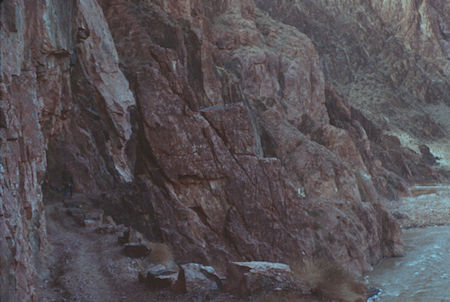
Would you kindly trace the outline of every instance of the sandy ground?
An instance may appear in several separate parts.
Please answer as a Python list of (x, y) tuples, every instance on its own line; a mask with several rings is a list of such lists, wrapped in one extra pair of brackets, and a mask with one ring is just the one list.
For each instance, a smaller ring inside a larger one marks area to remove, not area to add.
[(441, 185), (414, 186), (410, 188), (408, 196), (403, 197), (398, 201), (393, 201), (388, 203), (388, 207), (395, 217), (398, 218), (400, 223), (403, 228), (422, 227), (426, 226), (443, 225), (450, 225), (450, 184), (439, 184)]

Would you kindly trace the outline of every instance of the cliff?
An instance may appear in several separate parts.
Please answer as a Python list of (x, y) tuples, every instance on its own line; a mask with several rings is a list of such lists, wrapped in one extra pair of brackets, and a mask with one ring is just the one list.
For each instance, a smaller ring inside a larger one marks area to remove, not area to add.
[(45, 1), (5, 0), (0, 3), (0, 265), (0, 300), (5, 301), (28, 301), (36, 298), (36, 285), (45, 267), (41, 257), (46, 248), (44, 205), (46, 197), (61, 186), (61, 170), (72, 167), (76, 190), (85, 194), (119, 222), (135, 227), (150, 239), (170, 244), (179, 262), (195, 261), (223, 268), (227, 260), (260, 260), (290, 262), (314, 256), (333, 259), (361, 273), (382, 257), (401, 254), (400, 230), (394, 219), (383, 208), (384, 198), (395, 198), (411, 182), (439, 181), (443, 176), (427, 163), (418, 146), (427, 143), (433, 152), (448, 161), (449, 106), (448, 59), (448, 4), (444, 1), (412, 1), (416, 5), (400, 6), (393, 1), (323, 1), (201, 1), (143, 1), (107, 0)]
[[(420, 146), (425, 144), (431, 148), (434, 154), (441, 158), (441, 163), (448, 171), (449, 163), (449, 96), (449, 25), (448, 15), (450, 10), (448, 1), (438, 0), (416, 1), (293, 1), (262, 1), (256, 1), (260, 8), (268, 12), (273, 18), (293, 26), (311, 38), (319, 53), (322, 68), (328, 82), (332, 83), (337, 92), (347, 98), (352, 107), (362, 112), (376, 127), (385, 133), (397, 136), (403, 145), (420, 154)], [(384, 165), (392, 170), (392, 164)], [(379, 151), (376, 156), (382, 156)]]

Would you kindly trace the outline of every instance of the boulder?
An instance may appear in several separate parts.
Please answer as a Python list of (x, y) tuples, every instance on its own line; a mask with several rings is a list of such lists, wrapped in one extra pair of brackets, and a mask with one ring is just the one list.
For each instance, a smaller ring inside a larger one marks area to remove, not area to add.
[(177, 290), (184, 292), (203, 292), (217, 290), (222, 288), (223, 280), (216, 272), (214, 268), (210, 266), (205, 266), (201, 264), (195, 263), (188, 263), (180, 266), (180, 271), (178, 275), (177, 286), (176, 285)]
[(139, 273), (138, 278), (140, 282), (145, 283), (152, 289), (158, 289), (174, 287), (177, 282), (178, 277), (179, 273), (176, 271), (167, 269), (164, 265), (159, 264), (157, 265), (153, 265), (148, 267), (143, 271)]
[(151, 250), (144, 244), (142, 243), (126, 243), (124, 246), (124, 251), (125, 255), (131, 258), (140, 258), (145, 257), (149, 255)]
[(232, 262), (228, 263), (225, 290), (244, 298), (250, 296), (263, 292), (276, 290), (278, 291), (296, 288), (292, 280), (290, 267), (288, 265), (280, 263), (264, 262), (254, 261), (252, 262)]

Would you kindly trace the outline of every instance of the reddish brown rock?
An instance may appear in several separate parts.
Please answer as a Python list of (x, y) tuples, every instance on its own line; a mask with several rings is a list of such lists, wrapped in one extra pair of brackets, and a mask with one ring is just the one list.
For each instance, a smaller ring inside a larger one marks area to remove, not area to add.
[[(395, 30), (394, 33), (400, 39), (410, 48), (415, 50), (422, 55), (430, 58), (434, 60), (439, 59), (448, 59), (450, 55), (450, 47), (448, 39), (448, 34), (450, 22), (446, 17), (450, 12), (450, 5), (447, 1), (439, 0), (435, 0), (420, 2), (409, 2), (401, 3), (392, 0), (388, 1), (378, 1), (374, 3), (374, 7), (386, 23), (391, 25)], [(448, 71), (448, 61), (447, 66)]]
[[(67, 143), (58, 160), (51, 155), (53, 147), (48, 147), (49, 142), (61, 133), (68, 138), (73, 138), (77, 135), (69, 130), (74, 123), (69, 118), (75, 107), (71, 100), (76, 93), (73, 89), (77, 81), (72, 81), (70, 66), (83, 66), (91, 86), (97, 89), (97, 95), (90, 93), (91, 97), (99, 99), (107, 112), (105, 116), (117, 131), (119, 139), (113, 137), (108, 152), (125, 179), (130, 176), (123, 161), (124, 142), (129, 138), (130, 130), (126, 109), (135, 100), (127, 88), (127, 82), (119, 70), (113, 43), (96, 1), (77, 1), (72, 4), (44, 3), (39, 4), (20, 0), (0, 3), (1, 20), (0, 69), (1, 160), (0, 205), (2, 213), (0, 220), (1, 246), (1, 280), (0, 301), (26, 301), (37, 300), (36, 291), (39, 270), (43, 270), (41, 256), (46, 244), (41, 185), (52, 178), (45, 178), (47, 166), (73, 163), (73, 154), (69, 154), (68, 149), (84, 152), (77, 148), (70, 148)], [(72, 29), (89, 25), (92, 34), (90, 40), (76, 48), (72, 39)], [(76, 178), (76, 189), (86, 188), (82, 184), (90, 182), (90, 174), (84, 174), (85, 179)], [(88, 141), (85, 131), (78, 127), (79, 143)]]
[[(447, 95), (450, 88), (447, 78), (449, 70), (448, 59), (450, 48), (447, 32), (450, 25), (447, 16), (450, 8), (448, 1), (438, 0), (400, 2), (396, 1), (355, 1), (351, 3), (344, 1), (308, 1), (302, 0), (294, 2), (284, 1), (255, 0), (257, 7), (267, 12), (275, 19), (295, 27), (312, 39), (318, 50), (327, 80), (341, 96), (347, 98), (352, 107), (364, 114), (367, 119), (381, 131), (387, 131), (398, 136), (404, 146), (419, 152), (419, 146), (425, 142), (447, 159), (449, 155), (442, 148), (448, 140), (449, 126), (449, 99)], [(367, 132), (370, 128), (362, 125)], [(374, 137), (367, 133), (371, 140)], [(357, 118), (353, 115), (352, 122)]]
[(247, 297), (264, 292), (268, 292), (276, 290), (280, 291), (285, 290), (291, 290), (295, 288), (295, 285), (291, 274), (291, 270), (288, 265), (279, 263), (261, 262), (230, 262), (227, 269), (227, 282), (225, 286), (225, 290), (229, 291), (241, 297)]
[[(376, 203), (376, 193), (367, 174), (357, 149), (350, 144), (351, 138), (345, 131), (336, 129), (346, 140), (352, 154), (338, 148), (338, 141), (332, 142), (333, 132), (323, 142), (329, 149), (309, 139), (319, 129), (329, 129), (324, 87), (325, 85), (314, 48), (308, 38), (293, 28), (273, 21), (255, 8), (251, 1), (233, 6), (216, 6), (217, 10), (207, 11), (198, 3), (192, 3), (191, 10), (179, 10), (170, 5), (180, 19), (191, 20), (185, 13), (196, 8), (204, 23), (192, 22), (192, 32), (169, 22), (165, 14), (147, 15), (143, 6), (160, 13), (161, 7), (152, 4), (130, 5), (118, 1), (103, 4), (105, 12), (127, 72), (139, 71), (132, 82), (143, 120), (142, 137), (152, 152), (152, 159), (145, 162), (152, 178), (141, 177), (147, 186), (156, 192), (162, 187), (166, 197), (153, 205), (165, 241), (171, 243), (177, 257), (186, 261), (195, 260), (224, 266), (224, 259), (244, 255), (254, 258), (273, 260), (294, 258), (299, 249), (312, 254), (316, 253), (335, 254), (330, 245), (315, 246), (312, 234), (317, 231), (325, 236), (335, 227), (323, 221), (323, 230), (313, 230), (316, 218), (305, 213), (310, 203), (304, 203), (305, 198), (313, 198), (342, 200), (348, 219), (360, 211), (369, 213), (372, 224), (360, 220), (353, 226), (343, 227), (350, 236), (342, 234), (342, 240), (354, 242), (350, 246), (361, 244), (362, 237), (356, 236), (359, 228), (367, 229), (367, 234), (377, 234), (362, 244), (377, 257), (383, 254), (378, 247), (382, 229), (376, 230), (378, 211), (383, 211)], [(367, 256), (338, 253), (341, 260), (361, 269)], [(167, 38), (179, 39), (177, 44), (171, 44), (166, 40), (155, 40), (149, 26), (164, 28)], [(211, 55), (220, 63), (213, 74), (208, 62)], [(202, 46), (196, 50), (187, 37), (203, 40)], [(127, 40), (119, 33), (133, 29), (135, 37)], [(325, 213), (334, 206), (315, 200)], [(177, 55), (183, 51), (194, 64), (188, 64)], [(360, 206), (362, 190), (369, 192), (364, 194), (364, 199), (371, 202), (364, 207)], [(221, 92), (213, 98), (208, 98), (209, 91), (218, 91), (217, 85)], [(136, 58), (146, 58), (148, 65), (142, 67)], [(194, 92), (182, 87), (202, 87)], [(150, 51), (141, 49), (141, 45), (151, 45)], [(123, 19), (114, 12), (120, 7)], [(351, 167), (355, 163), (360, 166), (360, 172)], [(209, 22), (214, 24), (214, 30), (207, 29)], [(152, 193), (155, 199), (163, 198), (157, 193)], [(154, 179), (159, 179), (160, 184), (155, 186)], [(388, 245), (399, 241), (393, 238)], [(297, 221), (304, 221), (302, 226), (297, 225)]]
[(257, 1), (152, 1), (98, 0), (38, 3), (22, 0), (4, 0), (0, 5), (0, 196), (1, 300), (35, 300), (42, 253), (46, 246), (43, 198), (61, 189), (60, 171), (67, 165), (73, 169), (75, 191), (84, 193), (117, 222), (133, 226), (154, 241), (168, 242), (180, 262), (198, 261), (224, 268), (230, 259), (264, 259), (277, 262), (298, 259), (299, 253), (330, 257), (356, 271), (363, 271), (382, 257), (400, 253), (400, 229), (381, 205), (379, 193), (392, 199), (412, 181), (440, 180), (440, 175), (428, 166), (408, 139), (429, 145), (432, 155), (440, 142), (448, 140), (448, 88), (446, 60), (448, 23), (443, 17), (449, 6), (437, 0), (407, 5), (386, 1), (344, 3), (319, 1)]

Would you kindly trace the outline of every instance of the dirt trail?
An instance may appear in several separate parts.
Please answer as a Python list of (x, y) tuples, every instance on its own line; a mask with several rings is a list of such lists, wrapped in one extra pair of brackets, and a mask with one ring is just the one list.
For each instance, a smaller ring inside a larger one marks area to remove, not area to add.
[[(42, 284), (40, 290), (40, 302), (125, 302), (133, 302), (162, 301), (166, 302), (193, 301), (208, 301), (227, 302), (236, 300), (228, 294), (219, 292), (206, 293), (200, 296), (195, 293), (189, 293), (183, 294), (168, 290), (152, 290), (144, 284), (138, 281), (138, 274), (142, 269), (142, 261), (129, 258), (123, 254), (123, 247), (118, 244), (118, 235), (125, 227), (112, 224), (95, 223), (90, 226), (82, 226), (79, 220), (67, 214), (68, 209), (60, 202), (52, 202), (46, 204), (46, 213), (49, 248), (48, 254), (49, 274)], [(78, 210), (84, 213), (92, 213), (98, 210), (89, 205), (84, 196), (78, 194), (73, 197), (71, 210), (76, 212)], [(81, 205), (83, 210), (79, 209), (73, 205)]]
[[(93, 238), (88, 234), (71, 229), (61, 224), (59, 226), (54, 222), (52, 222), (54, 228), (50, 235), (54, 242), (59, 244), (63, 247), (62, 260), (66, 263), (59, 263), (65, 266), (65, 273), (60, 282), (73, 291), (70, 296), (78, 296), (83, 300), (100, 301), (105, 298), (116, 292), (113, 281), (104, 266), (105, 264), (102, 258), (103, 242), (94, 242)], [(116, 298), (121, 296), (114, 295)]]
[(47, 218), (47, 228), (50, 247), (49, 257), (50, 267), (50, 279), (44, 283), (41, 295), (41, 301), (78, 301), (82, 302), (99, 301), (117, 302), (122, 301), (167, 301), (176, 300), (172, 293), (151, 291), (137, 280), (139, 266), (137, 261), (126, 257), (122, 253), (122, 249), (117, 243), (117, 234), (97, 234), (94, 227), (82, 227), (71, 217), (66, 214), (67, 209), (63, 207), (62, 203), (53, 203), (46, 206)]

